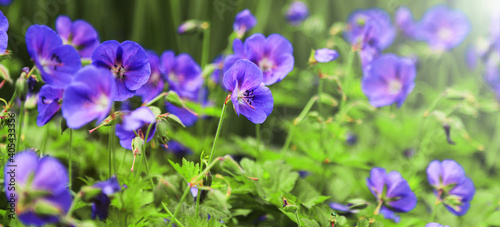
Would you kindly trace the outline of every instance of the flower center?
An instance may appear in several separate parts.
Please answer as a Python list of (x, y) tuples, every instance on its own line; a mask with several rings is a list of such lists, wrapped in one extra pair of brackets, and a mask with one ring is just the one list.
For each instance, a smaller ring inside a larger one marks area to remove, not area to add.
[(451, 29), (444, 27), (440, 29), (439, 29), (438, 33), (438, 37), (442, 40), (447, 41), (452, 39), (453, 37), (453, 33)]
[(114, 73), (116, 77), (120, 79), (124, 77), (124, 73), (126, 72), (125, 68), (120, 64), (115, 64), (113, 68), (111, 69), (113, 73)]
[(249, 105), (252, 109), (255, 109), (252, 105), (254, 101), (255, 96), (254, 93), (254, 89), (250, 90), (243, 90), (239, 92), (237, 98), (238, 96), (238, 101), (241, 103), (245, 103)]
[(391, 94), (397, 94), (401, 91), (402, 87), (402, 83), (398, 80), (391, 80), (390, 82), (389, 80), (388, 91)]
[(259, 62), (259, 68), (263, 71), (261, 72), (266, 72), (270, 71), (275, 68), (274, 65), (274, 63), (266, 57), (264, 58), (260, 61)]
[(104, 94), (101, 94), (97, 100), (96, 101), (97, 106), (100, 111), (102, 111), (106, 109), (107, 109), (108, 105), (109, 105), (110, 101), (109, 97)]

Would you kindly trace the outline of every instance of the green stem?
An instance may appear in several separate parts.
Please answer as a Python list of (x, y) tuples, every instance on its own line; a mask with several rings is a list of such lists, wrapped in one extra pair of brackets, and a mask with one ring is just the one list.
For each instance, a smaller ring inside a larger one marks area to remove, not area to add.
[(144, 153), (144, 162), (146, 170), (146, 173), (150, 180), (150, 182), (153, 190), (155, 188), (154, 183), (149, 173), (149, 169), (146, 155)]
[(260, 154), (261, 148), (260, 150), (262, 142), (261, 141), (261, 135), (260, 130), (261, 132), (260, 128), (261, 126), (260, 124), (256, 124), (256, 129), (255, 127), (256, 133), (257, 150)]
[(222, 109), (221, 115), (219, 121), (216, 133), (213, 144), (209, 158), (208, 163), (211, 163), (214, 153), (217, 142), (218, 141), (221, 129), (224, 118), (225, 112), (227, 105), (228, 104), (224, 103)]
[(437, 214), (437, 210), (439, 203), (435, 203), (433, 207), (432, 212), (430, 217), (430, 221), (428, 222), (433, 222), (435, 218), (436, 212)]
[(169, 215), (172, 217), (172, 221), (174, 222), (181, 227), (184, 227), (184, 225), (177, 220), (177, 219), (173, 217), (173, 215), (166, 205), (162, 202), (162, 205), (164, 209), (167, 213)]
[(81, 193), (77, 193), (73, 201), (67, 214), (66, 215), (67, 218), (71, 218), (73, 212), (75, 208), (75, 205), (80, 202), (81, 197)]
[(201, 189), (199, 189), (197, 195), (196, 200), (195, 213), (195, 217), (198, 217), (199, 213), (199, 208), (201, 193)]
[(190, 189), (189, 185), (184, 192), (179, 202), (179, 203), (176, 208), (173, 215), (172, 220), (175, 220), (182, 204), (187, 196), (188, 192), (189, 194)]
[(168, 92), (163, 92), (151, 100), (147, 103), (144, 105), (149, 106), (153, 104), (158, 100), (164, 96), (168, 94)]
[(301, 227), (301, 222), (298, 214), (298, 210), (295, 211), (296, 220), (297, 218), (298, 227)]
[[(146, 155), (146, 146), (150, 131), (152, 127), (153, 123), (150, 123), (148, 127), (145, 136), (143, 146), (143, 154), (141, 154), (141, 160), (140, 160), (136, 174), (136, 180), (139, 174), (141, 169), (141, 165), (143, 157), (144, 156)], [(152, 183), (153, 184), (153, 188), (154, 188), (154, 184)], [(146, 171), (149, 172), (149, 170)]]
[(292, 126), (289, 133), (288, 134), (283, 147), (281, 151), (282, 155), (283, 159), (284, 158), (292, 139), (295, 128), (305, 117), (309, 112), (313, 105), (318, 99), (318, 96), (313, 96), (308, 102), (305, 106), (304, 108), (297, 118), (293, 121)]
[[(110, 179), (112, 175), (112, 159), (113, 147), (114, 131), (115, 127), (114, 120), (113, 122), (109, 129), (108, 142), (108, 175)], [(114, 108), (114, 104), (112, 104), (111, 107), (111, 116), (114, 116), (115, 113)]]
[(210, 48), (210, 31), (211, 29), (209, 24), (208, 27), (204, 30), (203, 39), (202, 50), (201, 63), (201, 67), (203, 68), (208, 64), (208, 60)]
[[(351, 79), (352, 75), (351, 75), (354, 67), (353, 65), (355, 54), (354, 50), (353, 52), (352, 50), (349, 54), (347, 61), (346, 66), (347, 67), (342, 86), (343, 88), (344, 97), (347, 97), (346, 92), (349, 88), (349, 83)], [(340, 110), (345, 105), (346, 99), (343, 98), (341, 101), (339, 108)]]
[(18, 134), (16, 138), (16, 148), (19, 152), (20, 151), (22, 150), (20, 146), (21, 137), (22, 133), (22, 128), (23, 124), (24, 116), (25, 109), (24, 102), (21, 101), (20, 111), (19, 118), (19, 122), (17, 134), (18, 132)]
[(72, 154), (73, 130), (71, 129), (69, 129), (70, 140), (69, 141), (69, 152), (68, 165), (69, 183), (69, 188), (71, 191), (72, 183)]
[(378, 215), (380, 211), (381, 207), (383, 203), (383, 202), (381, 199), (378, 203), (378, 204), (374, 212), (374, 215)]

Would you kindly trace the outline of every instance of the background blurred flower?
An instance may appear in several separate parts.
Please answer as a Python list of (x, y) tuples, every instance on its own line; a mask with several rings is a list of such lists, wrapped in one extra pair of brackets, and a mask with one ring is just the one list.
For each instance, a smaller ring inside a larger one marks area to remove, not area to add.
[(97, 217), (101, 220), (107, 219), (109, 207), (111, 203), (110, 197), (121, 190), (121, 187), (115, 175), (106, 181), (96, 183), (92, 187), (101, 189), (101, 191), (96, 197), (92, 199), (91, 212), (91, 218), (94, 219)]
[(124, 115), (121, 123), (116, 125), (116, 134), (120, 141), (121, 146), (127, 149), (132, 150), (132, 140), (136, 137), (136, 133), (141, 136), (146, 137), (147, 130), (150, 124), (153, 124), (147, 137), (147, 143), (154, 137), (154, 135), (156, 128), (156, 118), (152, 111), (147, 107), (140, 107), (133, 111)]
[(448, 225), (444, 226), (438, 223), (432, 222), (427, 224), (426, 223), (425, 227), (450, 227)]
[(192, 150), (186, 147), (182, 144), (179, 142), (174, 140), (170, 140), (167, 144), (168, 148), (164, 148), (168, 151), (172, 153), (177, 156), (182, 157), (184, 156), (193, 154)]
[(63, 89), (59, 89), (47, 84), (41, 87), (39, 94), (39, 98), (37, 104), (38, 115), (37, 118), (37, 126), (41, 127), (51, 120), (58, 111), (60, 110), (62, 101), (63, 93)]
[[(0, 11), (0, 54), (4, 54), (7, 49), (8, 42), (8, 38), (7, 31), (9, 27), (9, 23), (7, 19), (4, 15), (2, 11)], [(0, 2), (1, 5), (3, 3), (1, 2)]]
[(108, 114), (113, 103), (113, 96), (115, 93), (115, 83), (113, 77), (109, 71), (89, 65), (83, 68), (76, 73), (74, 81), (64, 90), (62, 108), (62, 114), (66, 121), (68, 127), (75, 129), (79, 128), (93, 120), (97, 120), (96, 124), (100, 123)]
[[(381, 213), (387, 218), (394, 220), (395, 222), (399, 222), (399, 217), (393, 212), (408, 212), (415, 208), (417, 201), (416, 196), (409, 186), (406, 180), (396, 171), (392, 171), (387, 174), (385, 169), (376, 167), (372, 169), (370, 173), (370, 177), (366, 179), (367, 186), (375, 197), (376, 197), (379, 203)], [(377, 209), (374, 214), (377, 214)]]
[(74, 75), (81, 67), (81, 62), (80, 57), (76, 50), (71, 45), (63, 45), (61, 38), (51, 29), (44, 25), (33, 25), (28, 28), (25, 36), (27, 49), (29, 54), (36, 65), (38, 70), (40, 73), (42, 78), (46, 83), (58, 88), (64, 88), (70, 83)]
[(375, 48), (379, 51), (382, 51), (391, 45), (394, 39), (396, 34), (394, 26), (392, 24), (390, 15), (384, 10), (376, 8), (372, 8), (370, 9), (366, 9), (354, 11), (348, 18), (345, 32), (344, 33), (346, 40), (354, 46), (362, 45), (369, 45)]
[[(21, 151), (13, 157), (14, 163), (8, 161), (4, 167), (4, 187), (7, 198), (11, 198), (11, 194), (15, 195), (15, 212), (21, 222), (25, 225), (43, 226), (42, 225), (59, 222), (61, 216), (64, 216), (68, 211), (72, 202), (71, 194), (68, 188), (68, 175), (66, 170), (62, 164), (56, 159), (45, 155), (41, 160), (34, 152), (28, 151)], [(9, 187), (10, 177), (15, 178), (15, 188)], [(14, 169), (14, 172), (8, 172), (13, 169), (9, 165), (17, 165)], [(36, 213), (43, 210), (43, 214)]]
[(395, 15), (395, 23), (398, 27), (403, 33), (405, 35), (409, 37), (413, 37), (415, 28), (415, 21), (411, 12), (409, 8), (405, 7), (400, 7), (396, 10)]
[(385, 54), (372, 61), (369, 65), (365, 67), (364, 74), (362, 81), (362, 91), (368, 98), (371, 105), (377, 107), (386, 106), (395, 103), (399, 107), (402, 105), (415, 86), (414, 79), (415, 81), (416, 71), (415, 66), (411, 60), (399, 57), (393, 54)]
[(233, 41), (233, 48), (234, 54), (227, 57), (224, 64), (224, 73), (239, 59), (246, 59), (254, 63), (259, 67), (263, 74), (263, 81), (265, 85), (270, 85), (280, 81), (288, 75), (293, 69), (294, 65), (293, 48), (290, 42), (282, 36), (278, 34), (272, 34), (266, 38), (261, 34), (254, 34), (245, 40), (244, 45), (238, 40)]
[(143, 86), (148, 81), (151, 74), (151, 69), (146, 52), (144, 50), (140, 45), (132, 41), (125, 41), (120, 44), (120, 43), (114, 40), (110, 40), (102, 43), (96, 48), (91, 57), (93, 65), (105, 68), (111, 71), (115, 77), (116, 89), (113, 96), (115, 101), (123, 101), (133, 96), (134, 96), (136, 90)]
[(96, 30), (87, 22), (83, 20), (75, 20), (73, 23), (68, 16), (60, 15), (56, 20), (56, 30), (60, 37), (62, 38), (63, 44), (68, 44), (73, 46), (78, 52), (82, 58), (90, 58), (92, 53), (95, 49), (100, 43), (98, 34)]
[(224, 85), (231, 94), (231, 100), (236, 113), (238, 114), (242, 114), (255, 124), (260, 124), (264, 122), (266, 118), (270, 115), (273, 109), (273, 105), (274, 101), (270, 89), (265, 86), (262, 81), (262, 73), (256, 65), (247, 60), (239, 60), (224, 74)]
[(324, 49), (319, 49), (315, 50), (315, 52), (314, 57), (317, 62), (321, 62), (323, 63), (332, 61), (338, 58), (339, 56), (339, 55), (337, 51), (326, 48), (322, 48)]
[(245, 9), (237, 14), (234, 21), (233, 26), (234, 31), (237, 33), (238, 37), (242, 37), (244, 33), (254, 27), (257, 23), (257, 21), (253, 14), (247, 9)]
[(309, 12), (308, 8), (306, 4), (300, 1), (295, 1), (293, 2), (292, 2), (287, 10), (285, 15), (288, 22), (293, 25), (295, 26), (299, 25), (309, 16)]
[[(175, 91), (182, 99), (203, 104), (207, 97), (206, 89), (202, 88), (204, 81), (200, 66), (194, 61), (190, 55), (186, 54), (179, 54), (176, 58), (173, 51), (165, 51), (161, 57), (161, 64), (160, 69), (165, 77), (169, 85), (169, 89)], [(198, 120), (198, 116), (183, 108), (177, 107), (169, 103), (166, 103), (166, 109), (173, 114), (179, 117), (184, 125), (188, 127), (193, 125)]]
[(417, 22), (413, 35), (414, 39), (427, 42), (431, 49), (438, 50), (438, 51), (451, 49), (459, 45), (465, 38), (472, 28), (466, 15), (461, 10), (453, 10), (444, 5), (438, 5), (426, 11), (421, 20)]
[(427, 172), (429, 184), (435, 188), (434, 192), (438, 198), (438, 200), (443, 202), (448, 210), (452, 213), (459, 216), (466, 214), (470, 207), (470, 203), (474, 197), (475, 191), (474, 185), (470, 178), (467, 177), (463, 168), (458, 163), (453, 160), (443, 160), (442, 162), (435, 160), (428, 165)]
[(153, 51), (146, 51), (148, 56), (148, 60), (151, 68), (151, 73), (148, 81), (140, 88), (136, 91), (135, 95), (142, 97), (142, 102), (147, 102), (151, 100), (157, 96), (161, 93), (165, 85), (160, 71), (160, 60), (157, 54)]

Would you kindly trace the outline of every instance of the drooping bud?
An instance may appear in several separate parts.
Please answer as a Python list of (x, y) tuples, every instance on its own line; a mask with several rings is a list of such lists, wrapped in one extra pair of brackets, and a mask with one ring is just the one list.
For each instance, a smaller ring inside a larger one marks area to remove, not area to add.
[(170, 203), (170, 199), (174, 198), (175, 199), (179, 197), (179, 195), (176, 189), (168, 180), (164, 179), (160, 179), (158, 183), (158, 184), (153, 191), (153, 203), (158, 207), (160, 207), (162, 202), (169, 203)]
[(197, 31), (203, 31), (209, 27), (209, 25), (207, 22), (196, 20), (189, 20), (187, 21), (186, 21), (179, 26), (177, 30), (178, 34), (182, 34), (193, 33)]
[(451, 139), (450, 130), (451, 129), (449, 124), (448, 123), (444, 123), (443, 126), (443, 128), (445, 132), (448, 144), (453, 145), (455, 145), (455, 142)]
[(245, 172), (242, 168), (230, 155), (225, 155), (221, 160), (220, 164), (222, 169), (227, 172), (231, 174), (237, 175), (241, 175), (245, 173)]
[(177, 93), (171, 90), (172, 91), (169, 91), (165, 98), (167, 102), (168, 102), (177, 107), (182, 108), (184, 107), (184, 104), (182, 100)]

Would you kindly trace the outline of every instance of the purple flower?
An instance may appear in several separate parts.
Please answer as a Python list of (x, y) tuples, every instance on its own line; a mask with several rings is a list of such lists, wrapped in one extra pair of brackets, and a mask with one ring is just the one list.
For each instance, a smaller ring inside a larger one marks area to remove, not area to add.
[(395, 37), (396, 33), (395, 29), (391, 22), (391, 17), (386, 11), (376, 8), (358, 10), (352, 13), (348, 18), (347, 27), (345, 33), (345, 38), (354, 46), (362, 45), (360, 46), (368, 45), (373, 47), (379, 51), (383, 50), (391, 45)]
[(370, 173), (370, 177), (366, 179), (367, 186), (375, 197), (377, 198), (378, 202), (382, 204), (380, 212), (387, 218), (393, 219), (396, 223), (400, 220), (393, 212), (409, 212), (416, 206), (417, 200), (416, 196), (409, 186), (406, 180), (396, 171), (392, 171), (387, 174), (385, 169), (376, 167), (372, 169)]
[(37, 68), (40, 73), (42, 78), (46, 83), (58, 88), (65, 88), (72, 80), (74, 75), (81, 67), (81, 61), (77, 51), (71, 45), (63, 45), (61, 38), (51, 29), (44, 25), (32, 25), (27, 30), (25, 38), (28, 52), (32, 59), (35, 63)]
[(466, 214), (470, 207), (470, 203), (475, 195), (475, 188), (472, 180), (465, 175), (465, 171), (458, 163), (453, 160), (445, 160), (441, 162), (437, 160), (434, 160), (428, 165), (427, 172), (429, 184), (434, 187), (434, 192), (438, 198), (438, 200), (443, 202), (448, 210), (455, 215), (460, 216)]
[[(41, 226), (47, 224), (59, 222), (59, 217), (65, 215), (71, 206), (72, 200), (70, 192), (68, 188), (68, 175), (66, 170), (62, 164), (56, 159), (45, 155), (41, 160), (34, 152), (28, 151), (21, 151), (13, 157), (14, 162), (8, 162), (4, 168), (4, 188), (8, 200), (14, 199), (16, 204), (15, 209), (16, 214), (21, 222), (25, 225)], [(58, 209), (58, 215), (38, 214), (34, 211), (45, 206), (49, 206)], [(11, 179), (15, 179), (15, 190), (14, 186)], [(16, 165), (16, 167), (8, 166), (10, 165)]]
[(186, 54), (179, 54), (176, 58), (173, 51), (165, 51), (161, 56), (161, 64), (160, 69), (169, 85), (169, 88), (179, 94), (180, 97), (184, 98), (188, 98), (193, 100), (197, 100), (199, 90), (202, 86), (204, 82), (201, 69), (199, 65), (192, 59), (190, 55)]
[(308, 172), (310, 171), (301, 170), (297, 171), (299, 175), (299, 177), (303, 178), (303, 179), (307, 177), (312, 173)]
[(349, 206), (339, 203), (338, 203), (333, 202), (329, 203), (330, 208), (340, 212), (347, 213), (351, 213), (351, 211), (349, 207)]
[(75, 78), (71, 84), (64, 90), (62, 108), (62, 116), (66, 119), (68, 127), (75, 129), (79, 128), (88, 123), (96, 119), (98, 125), (108, 114), (113, 103), (113, 95), (115, 92), (115, 85), (114, 78), (108, 70), (89, 65), (83, 68), (76, 73)]
[(294, 65), (293, 48), (290, 42), (282, 36), (278, 34), (273, 34), (266, 38), (261, 34), (254, 34), (245, 40), (244, 45), (239, 39), (235, 39), (233, 43), (233, 48), (234, 54), (227, 57), (224, 63), (224, 73), (239, 59), (246, 59), (254, 63), (259, 67), (263, 74), (263, 81), (265, 85), (270, 85), (280, 81), (290, 72), (293, 70)]
[(415, 64), (410, 59), (400, 58), (393, 54), (385, 54), (372, 61), (364, 70), (364, 76), (362, 80), (362, 91), (368, 98), (371, 105), (376, 107), (380, 107), (390, 105), (394, 103), (399, 107), (403, 104), (407, 97), (413, 89), (415, 85), (414, 81), (416, 74)]
[(409, 8), (405, 7), (400, 7), (396, 10), (395, 15), (395, 22), (398, 27), (403, 33), (405, 35), (409, 37), (413, 37), (416, 26), (416, 23), (411, 12)]
[(321, 62), (323, 63), (332, 61), (338, 58), (339, 56), (339, 55), (337, 51), (326, 48), (322, 48), (324, 49), (319, 49), (315, 50), (315, 52), (314, 57), (317, 62)]
[(450, 227), (448, 225), (444, 226), (438, 223), (432, 222), (427, 224), (426, 223), (425, 227)]
[(5, 6), (10, 5), (11, 4), (13, 0), (0, 0), (0, 5)]
[(116, 88), (114, 96), (113, 95), (115, 101), (123, 101), (133, 96), (137, 90), (147, 82), (151, 74), (151, 70), (147, 55), (144, 49), (138, 44), (132, 41), (125, 41), (120, 44), (120, 43), (114, 40), (105, 41), (96, 48), (91, 57), (93, 65), (106, 68), (112, 72), (115, 78), (116, 84)]
[(92, 53), (95, 49), (100, 43), (98, 34), (96, 30), (87, 22), (83, 20), (76, 20), (72, 23), (70, 18), (66, 16), (62, 15), (57, 18), (56, 23), (56, 28), (57, 32), (62, 39), (63, 43), (71, 45), (76, 49), (82, 58), (90, 58)]
[(41, 127), (51, 120), (56, 113), (60, 110), (62, 101), (63, 93), (63, 89), (59, 89), (47, 84), (41, 87), (39, 94), (39, 98), (37, 104), (38, 113), (37, 120), (37, 126)]
[(231, 94), (231, 100), (236, 113), (238, 114), (242, 114), (255, 124), (260, 124), (264, 122), (266, 118), (270, 115), (273, 109), (273, 105), (274, 101), (270, 89), (265, 86), (263, 82), (263, 77), (262, 73), (256, 65), (247, 60), (238, 60), (225, 74), (223, 80), (225, 86)]
[(164, 87), (164, 82), (160, 70), (160, 60), (154, 51), (146, 51), (151, 69), (151, 74), (148, 81), (140, 88), (136, 91), (136, 95), (142, 97), (143, 103), (151, 100), (161, 93)]
[(172, 140), (170, 140), (169, 142), (168, 140), (167, 147), (168, 145), (167, 151), (171, 152), (177, 156), (184, 156), (193, 154), (194, 153), (190, 149), (186, 147), (182, 144), (176, 141)]
[[(4, 54), (7, 49), (8, 42), (8, 38), (7, 31), (9, 27), (9, 23), (7, 19), (4, 15), (2, 11), (0, 11), (0, 54)], [(1, 1), (0, 3), (1, 5)]]
[(148, 142), (153, 138), (156, 128), (156, 118), (152, 111), (147, 107), (140, 107), (133, 111), (124, 115), (122, 123), (116, 125), (116, 134), (120, 141), (121, 146), (127, 149), (132, 150), (132, 140), (136, 137), (136, 133), (145, 137), (149, 126), (151, 123), (152, 125), (146, 142)]
[(94, 219), (97, 217), (101, 220), (107, 219), (109, 207), (111, 202), (110, 197), (115, 193), (120, 191), (121, 187), (115, 175), (110, 178), (106, 181), (96, 183), (92, 187), (101, 189), (101, 191), (96, 197), (92, 199), (91, 212), (91, 218)]
[(444, 5), (439, 5), (430, 9), (425, 13), (420, 21), (418, 21), (412, 38), (418, 40), (427, 42), (430, 47), (435, 50), (449, 50), (459, 45), (465, 38), (470, 31), (471, 27), (470, 23), (466, 15), (462, 11), (451, 9)]
[(293, 1), (295, 2), (291, 3), (287, 11), (286, 12), (286, 18), (289, 23), (295, 26), (300, 25), (309, 15), (309, 13), (308, 8), (306, 4), (300, 1)]
[(257, 20), (256, 19), (248, 9), (245, 9), (237, 14), (234, 21), (233, 26), (234, 31), (237, 33), (238, 37), (241, 37), (244, 33), (252, 28), (257, 24)]

